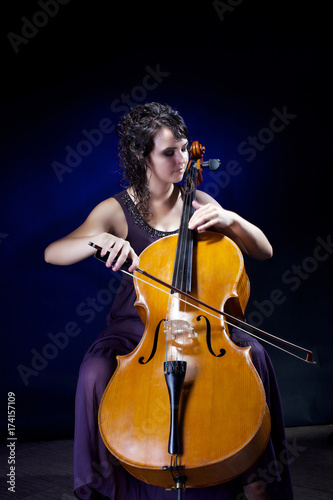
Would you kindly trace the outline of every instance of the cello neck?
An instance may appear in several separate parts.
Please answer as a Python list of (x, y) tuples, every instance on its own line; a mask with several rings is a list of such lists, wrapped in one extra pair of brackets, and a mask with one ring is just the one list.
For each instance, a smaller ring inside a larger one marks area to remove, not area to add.
[(172, 282), (172, 285), (177, 288), (188, 293), (191, 291), (192, 279), (192, 262), (194, 235), (194, 232), (188, 228), (189, 221), (194, 212), (194, 209), (192, 203), (195, 198), (197, 181), (197, 169), (194, 161), (189, 167), (187, 175), (187, 181), (185, 186), (184, 201), (178, 238)]

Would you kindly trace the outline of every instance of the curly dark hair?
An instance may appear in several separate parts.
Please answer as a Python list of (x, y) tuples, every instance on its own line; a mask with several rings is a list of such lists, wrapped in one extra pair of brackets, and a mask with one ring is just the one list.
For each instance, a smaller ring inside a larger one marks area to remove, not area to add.
[(150, 195), (146, 173), (146, 159), (153, 149), (155, 135), (161, 128), (166, 127), (170, 128), (177, 140), (188, 139), (188, 133), (186, 125), (179, 113), (168, 105), (164, 105), (154, 102), (136, 106), (126, 115), (122, 119), (117, 128), (119, 139), (119, 151), (118, 155), (122, 174), (122, 180), (133, 188), (136, 203), (138, 209), (143, 217), (147, 220), (152, 216), (149, 207)]

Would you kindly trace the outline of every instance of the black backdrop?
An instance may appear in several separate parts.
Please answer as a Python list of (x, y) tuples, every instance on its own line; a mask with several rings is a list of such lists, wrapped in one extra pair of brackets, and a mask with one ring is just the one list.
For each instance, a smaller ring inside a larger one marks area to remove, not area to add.
[[(207, 173), (202, 188), (216, 197), (221, 204), (254, 222), (265, 231), (274, 246), (274, 257), (264, 263), (245, 258), (252, 289), (246, 316), (256, 325), (314, 351), (316, 365), (309, 365), (267, 346), (279, 379), (287, 426), (329, 423), (332, 417), (332, 336), (329, 324), (332, 305), (331, 278), (333, 254), (331, 214), (331, 85), (330, 14), (328, 6), (282, 1), (239, 0), (155, 3), (143, 2), (81, 2), (77, 0), (42, 0), (7, 3), (2, 22), (1, 162), (1, 206), (0, 249), (2, 266), (1, 403), (9, 391), (16, 394), (18, 438), (38, 439), (71, 436), (73, 431), (74, 399), (78, 370), (83, 354), (101, 330), (119, 279), (93, 258), (68, 268), (46, 265), (42, 256), (45, 246), (78, 226), (97, 203), (120, 190), (117, 168), (117, 142), (114, 126), (129, 106), (151, 101), (165, 102), (177, 108), (186, 119), (192, 140), (198, 140), (207, 147), (205, 159), (217, 157), (222, 160), (222, 170), (214, 176)], [(1, 417), (5, 428), (7, 419), (5, 410)]]

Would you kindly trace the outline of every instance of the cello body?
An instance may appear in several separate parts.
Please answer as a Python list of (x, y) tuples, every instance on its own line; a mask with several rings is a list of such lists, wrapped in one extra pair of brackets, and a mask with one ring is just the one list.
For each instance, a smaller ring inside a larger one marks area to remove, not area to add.
[[(222, 316), (214, 316), (203, 306), (200, 311), (188, 299), (184, 305), (176, 294), (164, 293), (151, 287), (147, 278), (142, 283), (134, 271), (134, 283), (137, 295), (136, 307), (145, 327), (143, 338), (132, 353), (117, 358), (118, 366), (105, 391), (99, 408), (99, 428), (105, 444), (110, 451), (133, 476), (147, 483), (167, 488), (173, 488), (174, 478), (168, 467), (170, 460), (168, 449), (171, 412), (163, 365), (166, 359), (181, 359), (186, 361), (187, 367), (180, 397), (178, 415), (179, 445), (177, 468), (186, 479), (186, 487), (204, 487), (228, 481), (240, 475), (256, 462), (266, 447), (270, 431), (270, 417), (263, 386), (251, 360), (250, 348), (240, 348), (230, 340), (228, 326)], [(207, 231), (198, 234), (193, 250), (193, 279), (190, 294), (219, 309), (242, 319), (249, 295), (249, 285), (241, 252), (234, 242), (221, 234)], [(173, 235), (158, 240), (145, 249), (140, 256), (140, 267), (170, 284), (173, 272), (173, 258), (176, 252), (177, 236)]]

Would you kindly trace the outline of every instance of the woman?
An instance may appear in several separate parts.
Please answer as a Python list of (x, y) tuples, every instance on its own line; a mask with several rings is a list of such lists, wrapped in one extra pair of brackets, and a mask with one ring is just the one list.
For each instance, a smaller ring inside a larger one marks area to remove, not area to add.
[[(182, 190), (178, 184), (182, 179), (188, 162), (188, 137), (186, 125), (177, 112), (168, 106), (154, 103), (134, 107), (122, 120), (119, 126), (119, 157), (124, 176), (129, 185), (126, 190), (102, 202), (94, 208), (86, 220), (78, 229), (47, 247), (44, 259), (51, 264), (69, 265), (91, 256), (95, 252), (88, 244), (89, 240), (102, 247), (102, 255), (110, 253), (105, 265), (115, 271), (120, 269), (127, 258), (130, 262), (129, 271), (135, 270), (139, 264), (139, 255), (148, 245), (160, 238), (178, 232), (183, 205)], [(81, 366), (77, 388), (74, 451), (75, 494), (78, 498), (92, 500), (97, 499), (132, 500), (147, 499), (166, 500), (175, 498), (175, 493), (140, 482), (127, 473), (110, 454), (103, 443), (98, 430), (97, 414), (100, 400), (106, 386), (116, 367), (116, 356), (131, 352), (142, 338), (143, 325), (133, 305), (136, 298), (132, 280), (125, 276), (113, 303), (106, 328), (87, 352)], [(278, 390), (273, 370), (267, 354), (258, 342), (238, 330), (232, 332), (232, 340), (240, 346), (251, 346), (253, 362), (264, 384), (267, 402), (272, 416), (272, 432), (267, 448), (258, 463), (242, 477), (228, 483), (204, 489), (189, 489), (184, 492), (184, 500), (201, 499), (277, 499), (292, 500), (292, 491), (287, 461), (280, 465), (279, 456), (283, 451), (285, 458), (283, 420)], [(197, 190), (197, 199), (193, 203), (195, 211), (189, 222), (189, 229), (201, 231), (208, 229), (220, 232), (228, 236), (247, 254), (257, 259), (266, 259), (272, 256), (271, 245), (261, 230), (235, 213), (224, 209), (206, 193)]]

